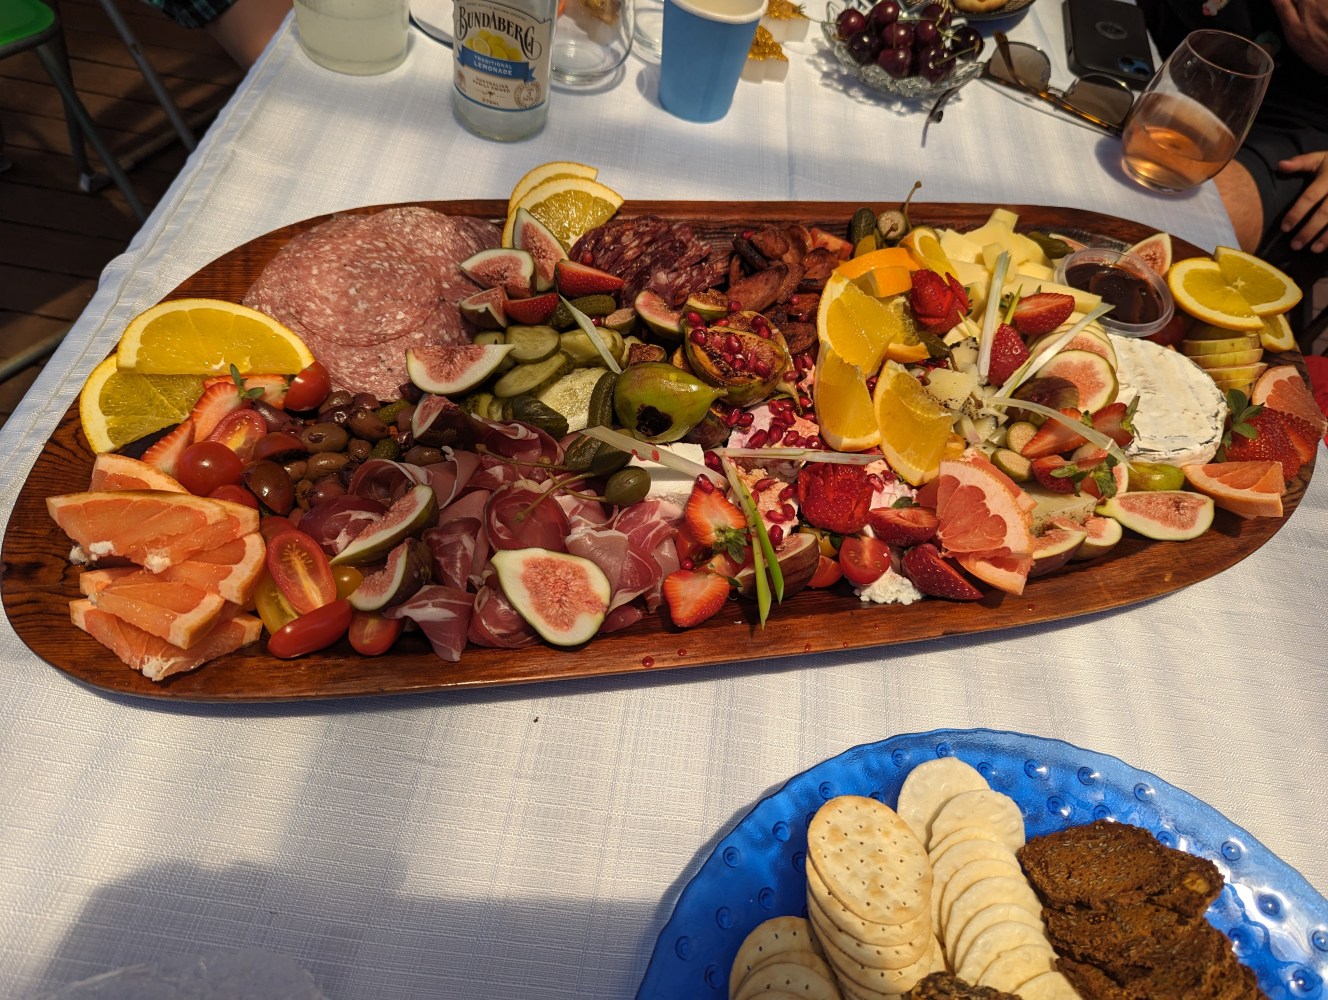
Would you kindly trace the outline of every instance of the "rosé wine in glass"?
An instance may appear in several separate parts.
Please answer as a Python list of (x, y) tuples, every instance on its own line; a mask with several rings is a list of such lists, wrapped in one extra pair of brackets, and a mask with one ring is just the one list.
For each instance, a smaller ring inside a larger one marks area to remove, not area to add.
[(1190, 33), (1169, 57), (1136, 102), (1124, 127), (1122, 138), (1122, 167), (1128, 175), (1144, 186), (1164, 192), (1186, 191), (1215, 176), (1232, 158), (1248, 132), (1261, 103), (1274, 64), (1269, 54), (1255, 43), (1227, 32), (1203, 30)]

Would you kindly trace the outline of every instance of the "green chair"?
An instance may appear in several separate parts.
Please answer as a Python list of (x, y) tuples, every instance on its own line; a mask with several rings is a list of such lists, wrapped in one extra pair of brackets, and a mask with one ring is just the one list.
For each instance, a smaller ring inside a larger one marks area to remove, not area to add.
[(135, 215), (142, 223), (147, 214), (122, 167), (107, 147), (73, 86), (59, 13), (56, 7), (40, 0), (0, 0), (0, 59), (34, 48), (40, 60), (62, 98), (74, 162), (80, 173), (80, 187), (87, 192), (98, 186), (98, 176), (88, 160), (84, 139), (90, 142), (111, 178), (121, 190)]

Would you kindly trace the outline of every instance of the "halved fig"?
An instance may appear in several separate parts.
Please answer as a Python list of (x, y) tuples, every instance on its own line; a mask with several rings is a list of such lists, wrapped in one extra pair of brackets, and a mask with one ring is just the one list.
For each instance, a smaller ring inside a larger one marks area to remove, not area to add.
[(499, 247), (480, 251), (460, 263), (459, 267), (469, 278), (486, 289), (502, 288), (509, 298), (525, 298), (532, 294), (535, 271), (534, 257), (528, 251), (512, 248)]
[(406, 350), (407, 371), (412, 383), (424, 392), (445, 395), (463, 393), (480, 384), (499, 368), (508, 354), (514, 349), (512, 344), (441, 345), (414, 347)]
[(586, 642), (596, 634), (606, 615), (611, 594), (611, 585), (599, 566), (585, 558), (540, 548), (499, 550), (491, 558), (502, 591), (524, 620), (551, 644), (562, 646), (575, 646)]
[(436, 495), (430, 486), (421, 484), (414, 487), (393, 503), (381, 518), (355, 536), (345, 548), (330, 560), (333, 565), (359, 565), (376, 561), (383, 558), (406, 538), (416, 535), (432, 525), (437, 518), (438, 506)]
[(361, 611), (376, 611), (402, 603), (410, 598), (425, 584), (432, 580), (433, 558), (431, 548), (416, 538), (407, 538), (391, 550), (383, 568), (366, 576), (349, 596), (351, 606)]

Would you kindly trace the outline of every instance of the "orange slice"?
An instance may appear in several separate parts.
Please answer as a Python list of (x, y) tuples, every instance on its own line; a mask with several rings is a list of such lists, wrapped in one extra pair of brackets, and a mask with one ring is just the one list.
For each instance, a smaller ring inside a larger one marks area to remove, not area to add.
[(814, 401), (817, 421), (823, 436), (829, 445), (837, 451), (850, 452), (866, 451), (880, 443), (880, 433), (871, 397), (860, 369), (844, 361), (826, 344), (818, 352), (814, 388)]
[(1191, 258), (1174, 263), (1168, 271), (1166, 279), (1176, 304), (1188, 314), (1204, 322), (1223, 329), (1256, 331), (1262, 328), (1263, 322), (1236, 286), (1226, 277), (1216, 261), (1208, 258)]
[(142, 437), (177, 423), (187, 417), (204, 389), (201, 375), (149, 375), (127, 372), (120, 369), (114, 354), (100, 363), (89, 376), (79, 396), (79, 411), (82, 430), (94, 453), (110, 452)]
[(887, 362), (880, 371), (873, 399), (873, 404), (880, 435), (880, 447), (888, 463), (901, 478), (916, 486), (936, 478), (954, 425), (954, 414), (930, 395), (917, 379), (896, 363)]
[(1280, 315), (1295, 306), (1302, 299), (1302, 292), (1298, 285), (1285, 273), (1254, 255), (1230, 247), (1217, 247), (1214, 256), (1224, 279), (1239, 291), (1255, 315), (1262, 317)]
[(116, 355), (119, 371), (150, 375), (204, 375), (228, 373), (232, 365), (242, 374), (296, 374), (314, 362), (314, 356), (295, 333), (262, 312), (225, 300), (196, 298), (171, 300), (154, 306), (135, 317), (123, 333)]

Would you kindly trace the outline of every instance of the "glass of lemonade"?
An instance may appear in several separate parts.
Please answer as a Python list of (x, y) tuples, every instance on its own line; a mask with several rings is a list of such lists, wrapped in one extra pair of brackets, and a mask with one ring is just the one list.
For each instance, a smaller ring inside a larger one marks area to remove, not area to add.
[(1245, 138), (1262, 101), (1274, 63), (1265, 49), (1240, 36), (1216, 30), (1199, 30), (1188, 35), (1167, 60), (1138, 98), (1124, 127), (1122, 165), (1127, 174), (1146, 187), (1171, 193), (1191, 189), (1216, 175), (1229, 162)]
[(298, 39), (302, 48), (315, 63), (338, 72), (355, 75), (371, 75), (385, 72), (399, 66), (407, 54), (407, 26), (409, 10), (407, 0), (294, 0)]

